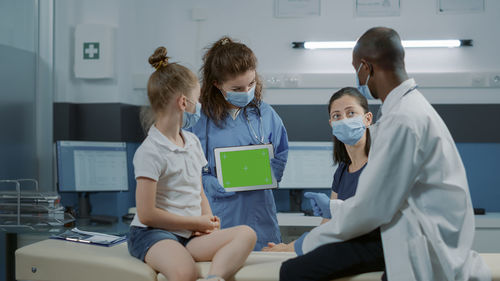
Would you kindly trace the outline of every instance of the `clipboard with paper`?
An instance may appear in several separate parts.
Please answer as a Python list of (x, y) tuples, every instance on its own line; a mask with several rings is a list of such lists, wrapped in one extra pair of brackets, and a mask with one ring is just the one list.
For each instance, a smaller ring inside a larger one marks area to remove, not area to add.
[(53, 235), (49, 238), (55, 239), (59, 239), (74, 242), (81, 243), (90, 244), (109, 247), (122, 242), (126, 241), (126, 236), (118, 236), (95, 232), (82, 231), (77, 228), (73, 228), (73, 229), (63, 232), (59, 234)]

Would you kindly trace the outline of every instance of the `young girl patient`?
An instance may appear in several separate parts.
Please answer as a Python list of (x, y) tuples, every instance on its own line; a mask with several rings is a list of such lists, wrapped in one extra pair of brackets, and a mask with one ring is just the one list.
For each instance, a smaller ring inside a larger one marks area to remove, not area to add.
[(148, 80), (147, 93), (154, 115), (155, 122), (149, 130), (148, 135), (135, 154), (133, 163), (137, 182), (136, 197), (137, 212), (131, 224), (128, 245), (130, 254), (146, 263), (167, 277), (168, 281), (183, 280), (195, 280), (199, 277), (194, 262), (203, 261), (212, 261), (209, 273), (203, 280), (222, 280), (232, 277), (243, 264), (256, 243), (256, 234), (249, 226), (238, 226), (220, 230), (220, 219), (213, 215), (202, 187), (201, 178), (202, 167), (207, 164), (199, 141), (195, 135), (181, 129), (190, 127), (197, 122), (200, 112), (198, 101), (200, 94), (200, 87), (196, 75), (185, 67), (168, 61), (167, 52), (164, 47), (159, 47), (149, 59), (149, 63), (156, 69)]

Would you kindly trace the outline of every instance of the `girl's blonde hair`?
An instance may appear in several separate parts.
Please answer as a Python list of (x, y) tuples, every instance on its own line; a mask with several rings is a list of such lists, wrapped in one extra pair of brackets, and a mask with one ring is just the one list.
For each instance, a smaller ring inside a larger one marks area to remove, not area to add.
[(180, 95), (189, 95), (192, 90), (196, 87), (198, 80), (195, 74), (187, 68), (177, 63), (170, 63), (166, 48), (160, 45), (149, 58), (148, 61), (155, 70), (151, 75), (148, 81), (147, 88), (147, 93), (151, 108), (145, 108), (141, 109), (141, 122), (145, 130), (148, 130), (155, 120), (154, 116), (165, 109), (169, 102), (174, 98)]

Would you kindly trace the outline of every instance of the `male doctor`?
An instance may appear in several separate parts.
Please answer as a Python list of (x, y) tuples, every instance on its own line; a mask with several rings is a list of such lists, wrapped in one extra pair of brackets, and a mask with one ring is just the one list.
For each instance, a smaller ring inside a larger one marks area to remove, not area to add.
[[(325, 196), (313, 196), (313, 202), (326, 217), (331, 216), (330, 221), (301, 236), (294, 244), (294, 248), (299, 257), (283, 262), (280, 272), (280, 280), (328, 280), (356, 273), (378, 270), (370, 261), (380, 253), (370, 251), (370, 247), (363, 247), (363, 241), (356, 238), (380, 228), (381, 238), (386, 272), (388, 281), (413, 280), (491, 280), (491, 274), (480, 256), (471, 249), (474, 232), (474, 216), (464, 167), (454, 142), (445, 124), (434, 109), (418, 90), (414, 80), (408, 78), (404, 63), (404, 52), (399, 35), (390, 28), (377, 27), (369, 30), (360, 37), (353, 51), (353, 64), (360, 82), (360, 90), (382, 101), (381, 116), (372, 129), (372, 144), (367, 165), (360, 178), (355, 196), (346, 200), (330, 200)], [(323, 262), (313, 263), (309, 256), (314, 256), (315, 251), (322, 251), (322, 247), (328, 247), (328, 251), (323, 250)]]

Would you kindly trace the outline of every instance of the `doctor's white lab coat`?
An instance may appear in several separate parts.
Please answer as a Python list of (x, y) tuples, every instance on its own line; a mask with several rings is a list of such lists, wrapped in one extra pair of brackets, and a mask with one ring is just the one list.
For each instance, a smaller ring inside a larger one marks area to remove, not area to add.
[(372, 143), (368, 163), (360, 177), (355, 196), (344, 201), (331, 199), (332, 220), (314, 229), (303, 238), (302, 251), (306, 253), (324, 244), (348, 240), (367, 233), (380, 226), (388, 281), (407, 280), (491, 280), (491, 272), (478, 254), (471, 250), (475, 228), (473, 211), (464, 167), (453, 140), (446, 126), (437, 113), (418, 90), (408, 91), (415, 87), (415, 80), (409, 79), (390, 92), (382, 107), (382, 117), (371, 127)]

